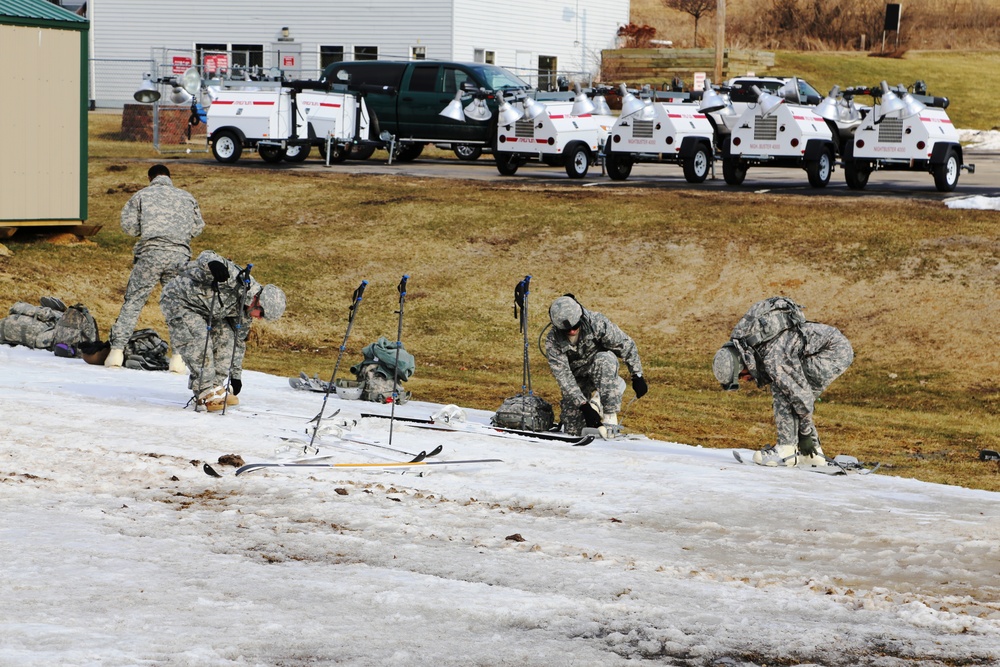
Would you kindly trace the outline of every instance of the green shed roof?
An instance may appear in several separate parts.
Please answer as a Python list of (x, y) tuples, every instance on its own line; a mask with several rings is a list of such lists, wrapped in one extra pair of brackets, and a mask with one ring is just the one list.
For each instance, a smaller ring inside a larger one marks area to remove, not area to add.
[(87, 19), (45, 0), (0, 0), (0, 24), (41, 25), (48, 25), (67, 28), (86, 29), (88, 23)]

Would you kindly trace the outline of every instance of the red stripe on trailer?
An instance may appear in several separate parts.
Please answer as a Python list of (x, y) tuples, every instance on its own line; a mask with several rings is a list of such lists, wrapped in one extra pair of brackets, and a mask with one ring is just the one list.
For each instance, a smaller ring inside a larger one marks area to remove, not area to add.
[(273, 105), (276, 103), (272, 101), (253, 101), (252, 104), (255, 105)]
[(225, 105), (229, 105), (234, 104), (234, 101), (230, 100), (217, 100), (212, 103), (214, 104)]
[(337, 103), (326, 103), (324, 102), (319, 104), (322, 107), (330, 107), (337, 108), (341, 107), (341, 104)]

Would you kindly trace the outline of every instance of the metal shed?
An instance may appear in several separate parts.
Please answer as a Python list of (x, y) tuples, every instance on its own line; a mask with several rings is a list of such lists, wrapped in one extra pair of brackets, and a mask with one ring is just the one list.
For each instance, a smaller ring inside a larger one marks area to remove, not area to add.
[(98, 228), (87, 226), (88, 98), (88, 39), (89, 23), (86, 19), (44, 0), (0, 0), (0, 60), (7, 65), (0, 72), (0, 87), (5, 97), (0, 109), (0, 125), (5, 131), (5, 147), (0, 153), (0, 238), (9, 237), (19, 228), (34, 227), (58, 228), (82, 235), (93, 233)]

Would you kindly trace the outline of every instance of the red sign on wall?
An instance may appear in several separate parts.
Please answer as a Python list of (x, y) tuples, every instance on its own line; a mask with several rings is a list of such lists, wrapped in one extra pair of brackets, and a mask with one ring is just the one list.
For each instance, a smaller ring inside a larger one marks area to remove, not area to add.
[(191, 67), (193, 62), (191, 57), (183, 56), (173, 56), (172, 63), (172, 73), (176, 75), (183, 74), (187, 69)]
[(296, 59), (294, 55), (286, 55), (282, 57), (282, 68), (294, 68), (296, 65)]
[(228, 67), (228, 56), (225, 54), (215, 54), (211, 55), (205, 55), (204, 60), (204, 73), (214, 73), (221, 69), (224, 69)]

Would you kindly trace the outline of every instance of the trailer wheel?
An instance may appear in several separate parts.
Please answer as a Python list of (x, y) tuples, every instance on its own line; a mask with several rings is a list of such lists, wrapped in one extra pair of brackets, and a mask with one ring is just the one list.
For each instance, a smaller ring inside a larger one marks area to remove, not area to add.
[(221, 131), (213, 135), (212, 148), (212, 153), (216, 160), (222, 163), (233, 163), (237, 162), (241, 155), (243, 147), (242, 143), (234, 132), (230, 131)]
[(626, 154), (613, 152), (608, 150), (605, 155), (605, 166), (608, 176), (613, 180), (619, 181), (628, 179), (633, 166), (633, 160)]
[(867, 184), (872, 171), (870, 166), (866, 161), (845, 160), (844, 164), (845, 178), (848, 187), (853, 190), (863, 190)]
[(299, 163), (305, 161), (308, 157), (311, 151), (311, 145), (293, 145), (286, 148), (284, 159), (289, 162)]
[(367, 160), (373, 155), (376, 149), (375, 145), (366, 145), (358, 144), (351, 147), (348, 158), (355, 160)]
[(414, 160), (419, 157), (425, 147), (425, 143), (415, 142), (407, 142), (400, 145), (396, 152), (395, 161), (404, 162), (409, 162)]
[(944, 161), (939, 164), (934, 164), (932, 167), (936, 189), (941, 192), (950, 192), (954, 190), (958, 181), (960, 169), (959, 159), (953, 148), (949, 148), (945, 154)]
[(521, 161), (517, 154), (499, 151), (496, 151), (494, 156), (496, 167), (499, 173), (504, 176), (511, 176), (515, 175), (521, 163)]
[(590, 154), (586, 147), (580, 143), (576, 143), (570, 145), (565, 152), (565, 169), (568, 176), (572, 179), (577, 179), (585, 177), (588, 171), (590, 162)]
[(707, 177), (711, 163), (712, 158), (707, 147), (703, 143), (699, 143), (693, 155), (683, 160), (683, 171), (686, 181), (690, 183), (701, 183), (705, 181)]
[(747, 173), (747, 167), (742, 165), (738, 157), (727, 157), (723, 159), (723, 174), (725, 182), (729, 185), (737, 186), (743, 183)]
[(270, 164), (274, 164), (279, 162), (285, 157), (285, 149), (280, 146), (263, 144), (258, 146), (258, 152), (261, 158), (266, 162)]
[(453, 152), (459, 160), (468, 161), (475, 161), (479, 159), (483, 152), (482, 146), (467, 144), (453, 144)]
[(831, 154), (828, 150), (824, 150), (817, 159), (806, 162), (806, 169), (810, 185), (815, 188), (823, 188), (829, 183), (833, 169), (833, 158)]

